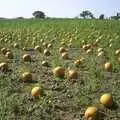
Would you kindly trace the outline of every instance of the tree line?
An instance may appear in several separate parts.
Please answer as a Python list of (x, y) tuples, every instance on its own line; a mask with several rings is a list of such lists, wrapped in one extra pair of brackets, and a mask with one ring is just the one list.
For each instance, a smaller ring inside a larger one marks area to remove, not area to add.
[[(109, 18), (105, 18), (105, 15), (104, 14), (100, 14), (98, 18), (96, 18), (92, 12), (88, 10), (84, 10), (86, 11), (82, 11), (78, 16), (74, 17), (77, 18), (90, 19), (98, 19), (102, 20), (105, 19), (109, 19), (120, 20), (120, 12), (116, 12), (118, 13), (114, 16), (110, 16)], [(34, 18), (39, 19), (49, 18), (51, 17), (47, 17), (43, 11), (34, 11), (32, 14)], [(24, 17), (18, 17), (15, 19), (24, 19)], [(0, 20), (5, 19), (7, 18), (4, 18), (0, 17)]]
[[(74, 18), (78, 18), (89, 19), (96, 19), (93, 13), (88, 10), (84, 10), (86, 11), (82, 11), (77, 17)], [(34, 17), (37, 18), (45, 18), (46, 16), (44, 12), (40, 11), (35, 11), (33, 14)], [(118, 20), (120, 19), (120, 13), (119, 12), (114, 16), (110, 16), (109, 19), (113, 19)], [(100, 20), (106, 19), (104, 14), (100, 14), (99, 18), (97, 19), (102, 19)]]

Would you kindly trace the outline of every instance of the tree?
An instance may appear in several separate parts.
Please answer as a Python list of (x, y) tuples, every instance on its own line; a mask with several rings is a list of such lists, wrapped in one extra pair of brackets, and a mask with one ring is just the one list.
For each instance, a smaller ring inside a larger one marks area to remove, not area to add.
[(35, 11), (32, 15), (36, 18), (45, 18), (45, 13), (41, 11)]
[(120, 13), (118, 12), (116, 16), (111, 16), (111, 19), (118, 20), (120, 19)]
[(117, 17), (120, 17), (120, 13), (118, 11), (117, 13)]
[(24, 17), (18, 17), (15, 19), (24, 19)]
[(99, 19), (103, 20), (104, 18), (104, 14), (101, 14), (99, 17)]
[(87, 11), (82, 11), (82, 13), (80, 13), (80, 17), (83, 17), (84, 19), (89, 18), (93, 19), (94, 17), (92, 13), (90, 11), (86, 10)]

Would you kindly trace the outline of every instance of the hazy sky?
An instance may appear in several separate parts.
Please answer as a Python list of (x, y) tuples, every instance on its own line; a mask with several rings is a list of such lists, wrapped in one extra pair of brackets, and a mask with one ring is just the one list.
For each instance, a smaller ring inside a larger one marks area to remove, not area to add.
[(21, 16), (26, 17), (31, 17), (33, 12), (33, 11), (38, 10), (44, 11), (47, 16), (54, 17), (74, 17), (78, 15), (82, 10), (92, 10), (90, 11), (94, 13), (92, 14), (98, 15), (102, 13), (106, 15), (107, 16), (114, 15), (119, 11), (120, 13), (120, 0), (0, 0), (0, 17), (8, 17), (8, 18)]

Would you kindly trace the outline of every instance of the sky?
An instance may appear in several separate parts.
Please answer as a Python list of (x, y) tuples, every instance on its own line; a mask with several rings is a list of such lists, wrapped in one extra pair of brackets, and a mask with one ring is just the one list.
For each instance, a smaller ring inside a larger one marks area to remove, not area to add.
[(105, 14), (106, 16), (107, 17), (112, 15), (116, 15), (116, 12), (120, 12), (120, 0), (0, 0), (0, 17), (4, 17), (11, 18), (22, 16), (27, 18), (32, 17), (32, 13), (37, 10), (42, 11), (47, 15), (45, 16), (54, 17), (60, 17), (64, 18), (65, 17), (69, 18), (77, 16), (84, 10), (90, 10), (95, 16), (99, 16), (101, 14)]

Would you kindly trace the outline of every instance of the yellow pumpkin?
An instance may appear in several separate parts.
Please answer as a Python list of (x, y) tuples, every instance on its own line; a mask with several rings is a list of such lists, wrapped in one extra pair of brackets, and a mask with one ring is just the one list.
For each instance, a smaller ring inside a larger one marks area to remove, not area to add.
[(115, 55), (120, 55), (120, 49), (119, 49), (115, 51)]
[(36, 86), (38, 87), (34, 87), (31, 91), (31, 95), (34, 97), (38, 97), (42, 95), (43, 93), (43, 88)]
[(5, 55), (7, 51), (7, 48), (1, 48), (1, 53)]
[(23, 82), (28, 82), (32, 81), (32, 74), (30, 72), (26, 72), (22, 74), (22, 78)]
[(19, 48), (19, 44), (18, 43), (14, 43), (14, 47), (17, 48)]
[(47, 49), (44, 50), (44, 55), (49, 56), (51, 54), (49, 50)]
[(88, 54), (92, 52), (92, 49), (89, 49), (85, 52)]
[(60, 53), (67, 52), (67, 51), (64, 47), (60, 47), (59, 50)]
[(0, 64), (0, 69), (3, 73), (4, 72), (8, 71), (8, 64), (5, 62), (1, 63)]
[(94, 107), (88, 107), (86, 111), (85, 112), (85, 116), (86, 120), (95, 120), (97, 116), (98, 110), (98, 108)]
[(97, 56), (99, 57), (104, 55), (104, 52), (102, 51), (100, 52), (99, 52)]
[(113, 67), (111, 63), (109, 62), (108, 62), (104, 64), (104, 68), (106, 71), (111, 72)]
[(65, 69), (59, 66), (53, 69), (53, 73), (55, 77), (64, 77), (65, 73)]
[(62, 58), (65, 59), (69, 59), (69, 56), (67, 52), (63, 52), (61, 55)]
[(47, 46), (47, 48), (51, 48), (52, 46), (52, 44), (50, 42)]
[(27, 54), (24, 54), (22, 57), (23, 61), (29, 62), (30, 60), (31, 62), (31, 55)]
[(5, 57), (9, 59), (13, 59), (13, 53), (11, 52), (7, 52), (5, 55)]
[(41, 52), (42, 50), (40, 46), (38, 44), (37, 47), (36, 45), (34, 49), (37, 51)]
[(105, 94), (104, 94), (100, 97), (100, 101), (103, 105), (107, 107), (111, 107), (113, 104), (113, 99), (111, 94), (107, 93)]
[(73, 70), (69, 70), (68, 75), (69, 79), (77, 79), (78, 75), (77, 71)]
[(42, 61), (42, 66), (48, 66), (48, 62), (46, 61)]
[(103, 51), (103, 48), (98, 48), (97, 52), (98, 51), (99, 52)]
[(46, 49), (48, 44), (45, 42), (43, 42), (42, 46), (43, 44), (43, 48), (44, 46)]
[(80, 59), (76, 60), (75, 59), (74, 63), (77, 67), (79, 65), (82, 64), (83, 61)]

